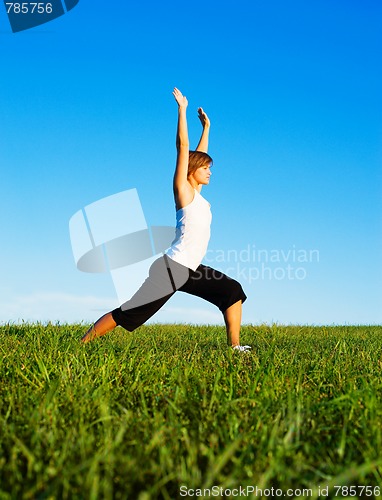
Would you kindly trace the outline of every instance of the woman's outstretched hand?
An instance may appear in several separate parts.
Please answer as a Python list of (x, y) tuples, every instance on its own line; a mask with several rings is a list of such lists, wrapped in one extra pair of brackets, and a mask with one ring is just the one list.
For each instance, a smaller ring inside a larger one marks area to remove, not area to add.
[(199, 107), (198, 110), (198, 116), (200, 120), (203, 127), (203, 128), (208, 127), (210, 127), (210, 121), (207, 115), (204, 111), (203, 108)]
[(175, 88), (174, 89), (173, 94), (177, 103), (178, 103), (179, 107), (184, 107), (185, 109), (188, 105), (188, 101), (186, 97), (181, 93), (179, 89)]

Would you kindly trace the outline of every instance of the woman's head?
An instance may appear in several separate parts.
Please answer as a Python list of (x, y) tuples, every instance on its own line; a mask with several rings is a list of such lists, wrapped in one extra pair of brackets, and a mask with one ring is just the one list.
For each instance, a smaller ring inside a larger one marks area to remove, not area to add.
[(188, 174), (187, 175), (189, 176), (195, 173), (197, 169), (201, 168), (202, 167), (211, 167), (213, 163), (213, 161), (211, 157), (206, 153), (198, 151), (190, 151), (189, 154), (188, 170)]

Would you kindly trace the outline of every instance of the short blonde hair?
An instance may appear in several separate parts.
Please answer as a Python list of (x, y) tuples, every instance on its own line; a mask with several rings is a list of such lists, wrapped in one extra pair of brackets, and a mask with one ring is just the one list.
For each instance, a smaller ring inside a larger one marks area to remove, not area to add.
[(192, 175), (198, 168), (206, 166), (210, 166), (214, 163), (212, 159), (207, 153), (198, 151), (189, 151), (189, 155), (188, 170), (187, 176)]

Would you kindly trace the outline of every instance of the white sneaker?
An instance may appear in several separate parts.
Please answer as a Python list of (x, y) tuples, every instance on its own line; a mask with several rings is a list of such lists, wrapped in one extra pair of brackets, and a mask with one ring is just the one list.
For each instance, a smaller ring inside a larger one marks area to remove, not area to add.
[(231, 348), (234, 350), (236, 350), (240, 352), (249, 352), (251, 350), (251, 346), (247, 345), (241, 346), (243, 345), (237, 345)]

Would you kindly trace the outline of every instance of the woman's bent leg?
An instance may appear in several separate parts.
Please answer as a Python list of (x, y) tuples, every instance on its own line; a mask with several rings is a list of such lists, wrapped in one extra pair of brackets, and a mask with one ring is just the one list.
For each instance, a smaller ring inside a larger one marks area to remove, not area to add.
[(99, 319), (97, 321), (86, 333), (81, 340), (82, 343), (86, 343), (109, 332), (114, 329), (117, 325), (113, 318), (110, 312), (103, 316)]
[(226, 326), (227, 336), (227, 344), (233, 347), (239, 345), (240, 345), (240, 331), (242, 315), (242, 300), (240, 300), (235, 303), (226, 309), (223, 314)]
[(240, 345), (240, 329), (242, 313), (242, 304), (247, 298), (239, 282), (227, 276), (219, 271), (204, 265), (200, 265), (195, 272), (192, 273), (186, 284), (179, 289), (179, 290), (199, 297), (217, 306), (223, 314), (226, 326), (228, 344), (234, 347)]

